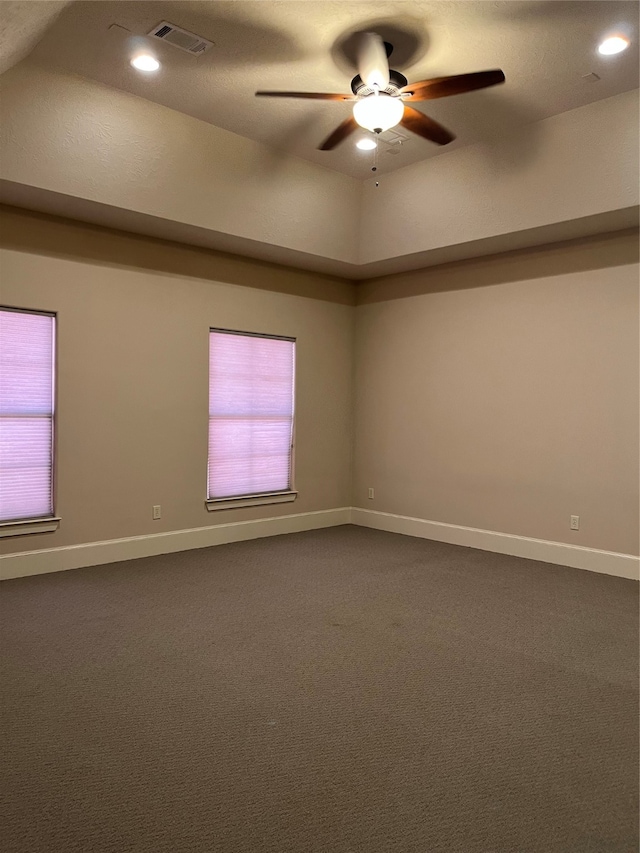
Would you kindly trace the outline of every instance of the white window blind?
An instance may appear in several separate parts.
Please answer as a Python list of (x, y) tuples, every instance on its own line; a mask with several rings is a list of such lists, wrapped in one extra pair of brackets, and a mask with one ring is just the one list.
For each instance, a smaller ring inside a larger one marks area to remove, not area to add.
[(53, 316), (28, 312), (0, 309), (0, 522), (44, 517), (53, 515), (53, 475), (54, 327), (55, 321)]
[(291, 489), (292, 447), (294, 407), (294, 372), (295, 344), (293, 340), (211, 330), (210, 337), (208, 492), (210, 499), (218, 499), (272, 493)]

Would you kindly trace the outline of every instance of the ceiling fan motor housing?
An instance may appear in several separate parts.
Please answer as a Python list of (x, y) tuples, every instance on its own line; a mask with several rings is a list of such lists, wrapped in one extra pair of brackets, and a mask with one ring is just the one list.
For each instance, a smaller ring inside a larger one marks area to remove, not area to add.
[[(383, 93), (393, 96), (397, 96), (402, 88), (408, 85), (407, 78), (399, 72), (392, 69), (389, 70), (389, 84), (385, 89), (379, 90)], [(366, 97), (374, 92), (374, 88), (366, 86), (360, 75), (356, 75), (351, 82), (351, 89), (354, 94), (361, 97)]]

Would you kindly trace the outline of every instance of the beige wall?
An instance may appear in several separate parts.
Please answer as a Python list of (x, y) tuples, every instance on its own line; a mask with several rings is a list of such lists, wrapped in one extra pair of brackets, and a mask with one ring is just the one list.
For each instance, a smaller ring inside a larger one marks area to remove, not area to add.
[[(2, 541), (2, 551), (6, 553), (205, 526), (218, 523), (349, 506), (351, 482), (351, 365), (354, 309), (348, 305), (144, 269), (127, 268), (5, 249), (0, 254), (1, 302), (7, 305), (58, 312), (57, 511), (63, 519), (58, 532)], [(205, 509), (207, 446), (208, 378), (208, 330), (210, 325), (297, 337), (297, 419), (296, 484), (300, 495), (294, 504), (211, 513)], [(259, 264), (246, 263), (246, 281), (256, 285), (265, 272)], [(162, 520), (151, 521), (153, 504), (162, 504)], [(217, 258), (211, 256), (211, 279)]]
[(131, 268), (275, 291), (346, 304), (355, 304), (356, 285), (344, 279), (231, 254), (89, 224), (0, 204), (0, 245), (5, 248), (121, 268)]
[[(364, 287), (357, 313), (355, 395), (354, 505), (368, 509), (625, 553), (638, 554), (638, 285), (637, 236), (624, 235), (589, 245), (539, 252), (537, 258), (500, 258), (397, 276)], [(580, 515), (580, 532), (569, 530), (569, 515)], [(617, 252), (625, 265), (609, 265)], [(367, 488), (375, 488), (375, 501), (367, 500)]]
[[(58, 533), (2, 541), (0, 549), (7, 553), (210, 525), (225, 522), (354, 505), (387, 512), (627, 553), (638, 552), (638, 236), (630, 232), (396, 275), (358, 285), (359, 307), (353, 307), (353, 283), (17, 211), (1, 210), (0, 303), (59, 312), (57, 509), (64, 519)], [(298, 337), (297, 502), (214, 514), (205, 511), (207, 420), (207, 330), (211, 324)], [(582, 517), (578, 534), (567, 528), (570, 514)], [(151, 505), (162, 504), (163, 520), (151, 520)], [(375, 501), (366, 499), (367, 487), (375, 487)]]

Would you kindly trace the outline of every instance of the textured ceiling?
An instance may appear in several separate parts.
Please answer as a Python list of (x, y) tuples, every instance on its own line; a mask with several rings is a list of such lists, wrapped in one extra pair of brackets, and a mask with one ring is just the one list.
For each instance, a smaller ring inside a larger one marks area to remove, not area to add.
[(69, 0), (32, 0), (28, 2), (21, 0), (2, 0), (0, 7), (0, 75), (28, 55), (47, 29), (59, 15), (63, 8), (69, 4)]
[[(562, 2), (555, 0), (544, 2), (460, 2), (320, 2), (242, 2), (169, 2), (78, 0), (66, 9), (31, 54), (31, 61), (90, 78), (159, 103), (273, 147), (357, 177), (369, 177), (373, 154), (357, 151), (351, 139), (332, 152), (317, 152), (316, 145), (351, 111), (348, 103), (256, 99), (253, 92), (261, 88), (348, 92), (353, 71), (343, 46), (350, 33), (364, 28), (375, 29), (396, 46), (391, 64), (412, 80), (500, 67), (508, 78), (505, 85), (419, 106), (457, 134), (458, 140), (443, 149), (409, 134), (401, 147), (382, 145), (379, 160), (381, 174), (465, 144), (521, 132), (522, 125), (638, 87), (638, 2)], [(145, 39), (147, 31), (164, 19), (215, 42), (209, 53), (197, 58), (164, 43)], [(127, 63), (133, 50), (146, 42), (162, 62), (162, 70), (152, 77), (139, 74)], [(601, 58), (595, 50), (604, 34), (627, 29), (633, 46), (620, 56)], [(594, 71), (601, 79), (583, 77)]]

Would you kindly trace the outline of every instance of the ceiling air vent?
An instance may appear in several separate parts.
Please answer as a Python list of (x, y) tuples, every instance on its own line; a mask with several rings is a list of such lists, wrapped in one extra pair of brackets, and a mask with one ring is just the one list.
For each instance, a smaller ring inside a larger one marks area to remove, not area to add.
[(151, 30), (149, 35), (159, 39), (193, 55), (200, 55), (204, 53), (213, 46), (213, 42), (203, 38), (181, 28), (164, 21)]
[(379, 134), (379, 138), (384, 142), (391, 146), (401, 146), (410, 139), (402, 133), (392, 129)]

